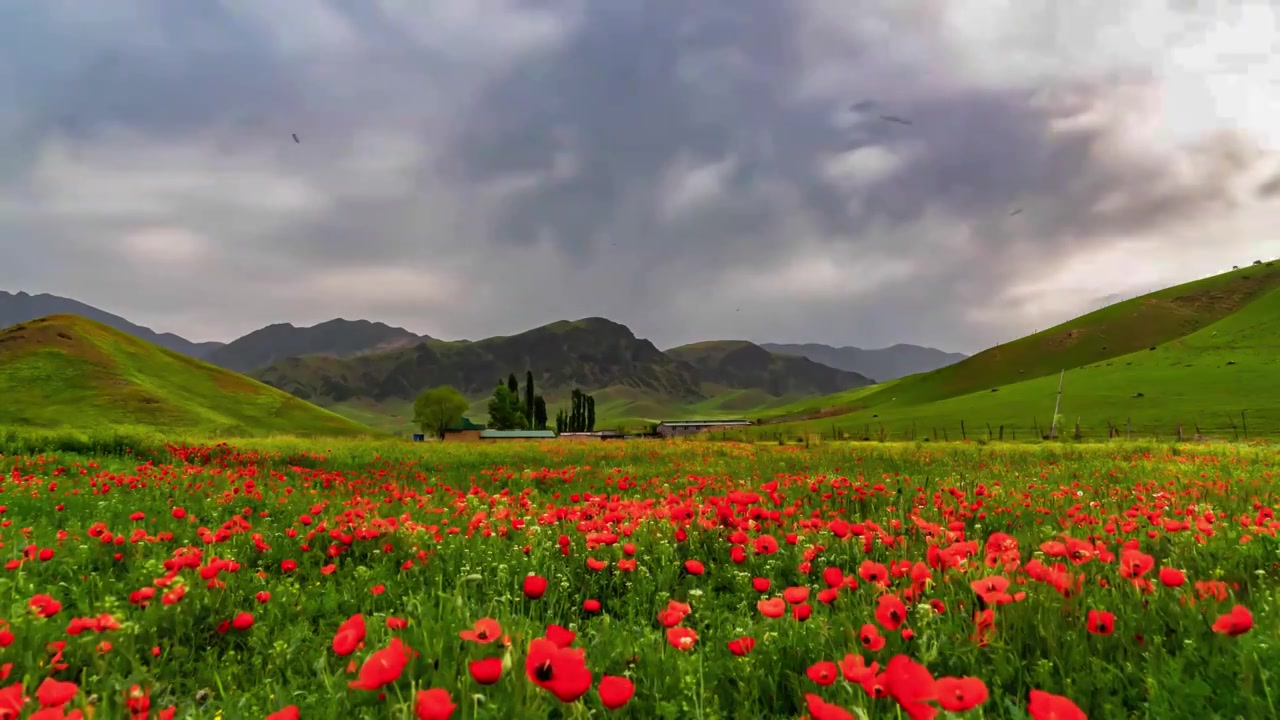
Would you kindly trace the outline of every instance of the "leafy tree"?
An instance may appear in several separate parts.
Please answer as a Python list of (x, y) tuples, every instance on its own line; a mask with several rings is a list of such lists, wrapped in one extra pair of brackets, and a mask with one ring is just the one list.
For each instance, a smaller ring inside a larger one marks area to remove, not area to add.
[(530, 427), (536, 427), (535, 416), (535, 392), (533, 374), (531, 370), (527, 370), (526, 374), (524, 406), (527, 423)]
[(519, 396), (519, 387), (518, 382), (514, 373), (510, 373), (507, 380), (507, 386), (511, 393), (518, 398)]
[(455, 388), (445, 385), (424, 391), (415, 399), (413, 421), (425, 435), (428, 431), (443, 439), (446, 429), (460, 422), (469, 405), (464, 396)]
[(595, 404), (594, 397), (590, 395), (586, 395), (585, 406), (585, 428), (587, 432), (593, 432), (595, 423)]
[(566, 411), (562, 408), (558, 410), (555, 420), (557, 435), (567, 431)]
[(540, 395), (534, 396), (534, 418), (533, 427), (539, 430), (543, 430), (547, 429), (547, 422), (548, 420), (546, 404), (544, 398)]
[(509, 386), (499, 384), (495, 390), (491, 399), (488, 404), (490, 424), (494, 429), (503, 430), (524, 429), (528, 427), (518, 395), (510, 390)]

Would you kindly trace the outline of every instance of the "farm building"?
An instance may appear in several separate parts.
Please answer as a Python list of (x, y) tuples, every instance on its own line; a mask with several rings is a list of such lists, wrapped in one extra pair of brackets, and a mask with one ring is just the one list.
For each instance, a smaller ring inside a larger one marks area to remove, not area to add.
[(558, 439), (571, 441), (575, 440), (582, 441), (616, 439), (622, 438), (623, 434), (615, 430), (602, 430), (604, 431), (582, 432), (568, 432), (558, 434)]
[(720, 430), (752, 426), (748, 420), (666, 420), (659, 423), (655, 430), (657, 435), (665, 438), (689, 435), (711, 430)]
[(555, 439), (556, 435), (554, 431), (548, 430), (497, 430), (487, 429), (479, 432), (479, 440), (484, 441), (517, 440), (542, 439)]
[(482, 425), (476, 424), (464, 416), (456, 426), (446, 429), (443, 440), (453, 442), (474, 442), (481, 439), (481, 434), (486, 428)]

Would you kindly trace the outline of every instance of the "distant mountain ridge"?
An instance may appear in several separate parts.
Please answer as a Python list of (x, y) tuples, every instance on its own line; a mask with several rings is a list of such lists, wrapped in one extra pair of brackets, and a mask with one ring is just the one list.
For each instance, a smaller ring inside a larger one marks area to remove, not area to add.
[(288, 358), (250, 372), (252, 377), (303, 398), (324, 404), (362, 398), (378, 401), (411, 400), (426, 387), (445, 384), (454, 386), (470, 398), (488, 395), (499, 380), (514, 372), (522, 379), (526, 370), (533, 370), (538, 392), (580, 388), (587, 390), (616, 386), (633, 388), (670, 397), (689, 398), (701, 397), (698, 370), (661, 352), (651, 342), (636, 337), (628, 327), (596, 316), (575, 321), (558, 321), (511, 336), (500, 336), (472, 342), (433, 340), (394, 350), (341, 358), (312, 355)]
[(200, 360), (224, 344), (219, 342), (194, 342), (171, 333), (158, 333), (146, 327), (135, 324), (121, 317), (73, 299), (47, 294), (11, 293), (0, 290), (0, 329), (54, 315), (74, 315), (86, 318), (146, 341)]
[(685, 345), (667, 350), (667, 355), (693, 365), (698, 371), (701, 382), (737, 389), (759, 389), (777, 397), (797, 395), (830, 394), (873, 384), (873, 380), (861, 374), (828, 366), (804, 357), (775, 353), (759, 345), (745, 341), (708, 341)]
[(247, 334), (210, 352), (205, 359), (213, 364), (239, 372), (246, 372), (290, 358), (308, 355), (328, 355), (345, 358), (367, 353), (393, 350), (432, 340), (429, 336), (420, 336), (405, 329), (367, 320), (348, 320), (339, 318), (308, 327), (297, 327), (289, 323), (273, 324)]
[(883, 382), (923, 372), (929, 372), (961, 361), (969, 357), (964, 354), (947, 352), (933, 348), (907, 344), (898, 344), (885, 348), (868, 350), (850, 346), (834, 347), (822, 344), (790, 344), (762, 343), (761, 347), (771, 352), (804, 357), (827, 366), (860, 374), (873, 379), (877, 382)]

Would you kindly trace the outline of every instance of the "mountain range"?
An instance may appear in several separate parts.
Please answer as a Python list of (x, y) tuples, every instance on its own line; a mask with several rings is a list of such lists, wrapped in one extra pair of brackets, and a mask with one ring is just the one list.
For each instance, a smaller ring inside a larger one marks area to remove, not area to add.
[(849, 346), (839, 347), (811, 343), (803, 344), (785, 344), (765, 343), (759, 346), (770, 352), (785, 355), (800, 356), (833, 368), (855, 372), (874, 378), (879, 383), (914, 374), (927, 372), (962, 361), (968, 357), (964, 354), (947, 352), (933, 348), (906, 344), (898, 344), (882, 349), (863, 349)]
[(662, 351), (621, 324), (600, 317), (555, 322), (517, 334), (472, 341), (445, 341), (378, 322), (339, 318), (308, 327), (276, 322), (229, 342), (193, 342), (173, 333), (160, 333), (76, 300), (45, 294), (0, 293), (0, 329), (54, 315), (83, 317), (158, 346), (248, 377), (307, 401), (378, 425), (368, 414), (395, 417), (402, 424), (414, 397), (428, 386), (453, 385), (474, 402), (473, 413), (484, 413), (483, 403), (499, 379), (532, 370), (537, 388), (550, 401), (563, 401), (574, 388), (603, 393), (602, 400), (617, 412), (734, 414), (759, 411), (801, 399), (868, 386), (883, 376), (895, 377), (963, 357), (908, 345), (874, 351), (816, 345), (766, 347), (745, 341), (723, 340), (696, 343)]

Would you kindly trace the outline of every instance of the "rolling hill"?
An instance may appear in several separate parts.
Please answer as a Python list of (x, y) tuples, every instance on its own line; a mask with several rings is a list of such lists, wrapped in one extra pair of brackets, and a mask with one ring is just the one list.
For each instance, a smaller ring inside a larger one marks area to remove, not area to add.
[(856, 396), (846, 395), (773, 410), (775, 420), (795, 420), (775, 428), (839, 429), (857, 435), (880, 433), (882, 425), (892, 437), (903, 438), (911, 425), (918, 437), (930, 435), (937, 426), (947, 438), (958, 438), (962, 419), (969, 437), (986, 437), (988, 423), (996, 435), (1002, 425), (1024, 437), (1048, 433), (1061, 369), (1066, 369), (1061, 407), (1067, 435), (1074, 432), (1077, 419), (1085, 436), (1106, 436), (1111, 432), (1174, 437), (1180, 423), (1187, 438), (1200, 433), (1219, 437), (1280, 432), (1280, 409), (1271, 401), (1280, 386), (1280, 270), (1266, 263), (1163, 290), (1094, 312), (1054, 328), (978, 354), (954, 366), (902, 379)]
[(247, 372), (288, 358), (309, 355), (329, 355), (342, 358), (368, 353), (393, 350), (432, 340), (427, 336), (419, 336), (405, 329), (365, 320), (335, 319), (309, 327), (297, 327), (288, 323), (274, 324), (252, 332), (214, 350), (204, 357), (208, 362), (238, 372)]
[(765, 343), (760, 346), (773, 353), (804, 357), (827, 366), (860, 374), (881, 383), (906, 376), (931, 371), (963, 360), (969, 356), (959, 353), (950, 353), (933, 348), (907, 344), (898, 344), (885, 348), (868, 350), (850, 346), (836, 347), (820, 344), (787, 344)]
[(140, 339), (93, 320), (71, 315), (58, 315), (23, 322), (0, 332), (0, 425), (87, 429), (108, 426), (148, 427), (164, 433), (183, 432), (231, 437), (282, 434), (306, 436), (350, 436), (372, 434), (370, 429), (256, 381)]
[(700, 382), (706, 385), (714, 384), (737, 390), (759, 390), (775, 397), (802, 395), (829, 394), (873, 384), (873, 380), (860, 374), (834, 368), (800, 356), (773, 353), (758, 345), (744, 341), (706, 341), (668, 349), (665, 354), (696, 367)]
[(11, 293), (0, 290), (0, 329), (54, 315), (74, 315), (86, 318), (154, 344), (196, 358), (202, 358), (223, 345), (218, 342), (194, 342), (171, 333), (157, 333), (150, 329), (133, 323), (121, 317), (72, 299), (46, 294), (33, 295), (23, 292)]

